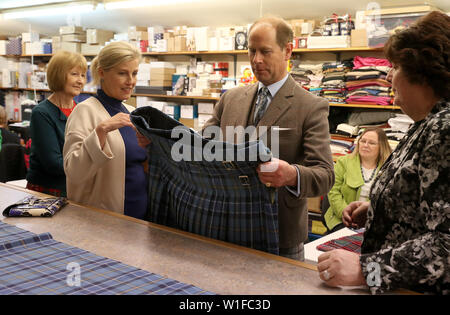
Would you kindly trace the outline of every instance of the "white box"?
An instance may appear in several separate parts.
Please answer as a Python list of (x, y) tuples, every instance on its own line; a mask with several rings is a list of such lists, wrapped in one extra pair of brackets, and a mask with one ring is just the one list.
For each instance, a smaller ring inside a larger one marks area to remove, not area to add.
[(7, 42), (9, 41), (5, 40), (0, 40), (0, 55), (6, 55), (6, 50)]
[(230, 36), (228, 37), (223, 37), (219, 38), (219, 50), (221, 51), (225, 51), (234, 50), (234, 37), (230, 37)]
[(167, 62), (151, 62), (150, 64), (150, 68), (167, 68), (176, 69), (176, 67), (173, 63)]
[(350, 36), (346, 35), (341, 35), (343, 36), (308, 36), (307, 43), (307, 48), (343, 48), (350, 47)]
[(209, 27), (197, 27), (195, 31), (195, 40), (196, 50), (199, 51), (208, 51), (209, 49), (208, 44), (208, 33)]
[(301, 24), (301, 34), (309, 34), (313, 32), (313, 27), (312, 23), (306, 22)]
[(147, 106), (149, 106), (150, 98), (145, 96), (136, 96), (136, 106), (137, 108)]
[(190, 119), (197, 118), (198, 116), (197, 105), (181, 105), (180, 118), (186, 118)]
[(209, 50), (212, 51), (218, 51), (219, 49), (219, 42), (217, 37), (210, 37), (209, 40)]
[(35, 32), (30, 32), (28, 33), (22, 33), (22, 42), (32, 42), (39, 41), (39, 33)]
[(207, 103), (199, 102), (198, 105), (198, 113), (201, 114), (213, 114), (214, 108), (214, 103)]
[(158, 39), (156, 42), (156, 51), (159, 52), (167, 52), (168, 45), (168, 41), (163, 39)]

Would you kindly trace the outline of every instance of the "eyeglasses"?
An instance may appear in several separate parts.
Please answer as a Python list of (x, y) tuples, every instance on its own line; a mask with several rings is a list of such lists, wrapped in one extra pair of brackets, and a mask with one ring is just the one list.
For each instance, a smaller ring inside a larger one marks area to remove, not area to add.
[(371, 146), (375, 146), (378, 145), (378, 142), (370, 141), (363, 139), (359, 141), (359, 144), (366, 144)]

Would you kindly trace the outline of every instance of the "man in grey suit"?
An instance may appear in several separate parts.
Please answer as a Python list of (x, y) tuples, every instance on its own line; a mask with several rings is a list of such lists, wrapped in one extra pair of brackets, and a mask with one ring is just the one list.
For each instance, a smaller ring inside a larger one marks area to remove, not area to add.
[[(261, 181), (269, 187), (278, 187), (280, 256), (304, 261), (303, 243), (307, 238), (308, 227), (306, 198), (324, 195), (330, 190), (334, 182), (334, 171), (330, 147), (330, 139), (328, 123), (328, 103), (325, 99), (312, 95), (297, 84), (287, 72), (287, 63), (291, 56), (293, 48), (293, 35), (291, 27), (283, 19), (275, 17), (266, 17), (254, 22), (249, 31), (249, 57), (253, 72), (259, 82), (253, 85), (234, 88), (226, 92), (215, 107), (213, 117), (206, 124), (204, 129), (210, 126), (220, 126), (225, 141), (234, 141), (226, 138), (226, 126), (255, 126), (257, 129), (262, 126), (272, 127), (276, 125), (279, 135), (279, 158), (260, 165), (258, 175)], [(265, 144), (270, 148), (271, 142)]]

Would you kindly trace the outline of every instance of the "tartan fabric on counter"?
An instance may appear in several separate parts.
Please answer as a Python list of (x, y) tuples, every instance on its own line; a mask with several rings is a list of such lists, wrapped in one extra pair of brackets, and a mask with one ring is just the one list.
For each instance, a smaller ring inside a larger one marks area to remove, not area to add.
[[(148, 221), (176, 228), (200, 235), (279, 255), (278, 219), (277, 189), (267, 187), (260, 182), (255, 168), (263, 161), (269, 161), (271, 157), (270, 150), (260, 141), (251, 141), (236, 145), (231, 143), (208, 140), (155, 108), (149, 107), (142, 107), (133, 111), (130, 116), (132, 122), (140, 132), (152, 141), (149, 147), (149, 192)], [(204, 157), (204, 149), (209, 147), (221, 148), (224, 157), (228, 154), (233, 157), (224, 161), (217, 160), (207, 161)], [(172, 155), (173, 145), (179, 145), (180, 141), (193, 144), (201, 144), (183, 147), (183, 153), (190, 153), (192, 160), (175, 160)], [(248, 159), (255, 150), (259, 153), (255, 159)], [(178, 137), (171, 137), (174, 128), (178, 133)]]
[(330, 251), (334, 249), (342, 249), (350, 251), (359, 254), (361, 253), (361, 245), (363, 240), (363, 236), (364, 232), (361, 232), (356, 234), (342, 237), (337, 239), (331, 240), (323, 244), (318, 245), (316, 248), (321, 251)]
[[(109, 295), (180, 294), (185, 295), (190, 294), (209, 295), (213, 293), (201, 289), (195, 286), (187, 284), (133, 267), (108, 258), (102, 257), (81, 249), (54, 240), (49, 233), (35, 234), (4, 223), (0, 221), (0, 295), (15, 294), (52, 295), (56, 294), (71, 295)], [(73, 273), (79, 271), (79, 278)]]

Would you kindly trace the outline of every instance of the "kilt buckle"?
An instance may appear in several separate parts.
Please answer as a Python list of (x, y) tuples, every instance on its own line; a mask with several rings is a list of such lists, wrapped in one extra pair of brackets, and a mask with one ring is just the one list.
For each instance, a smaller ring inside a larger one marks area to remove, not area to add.
[(235, 165), (234, 164), (232, 161), (222, 161), (222, 163), (227, 170), (231, 170), (236, 169)]
[(241, 180), (241, 185), (244, 186), (250, 186), (250, 182), (248, 176), (244, 175), (243, 176), (239, 176), (240, 182)]

